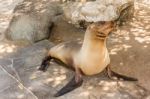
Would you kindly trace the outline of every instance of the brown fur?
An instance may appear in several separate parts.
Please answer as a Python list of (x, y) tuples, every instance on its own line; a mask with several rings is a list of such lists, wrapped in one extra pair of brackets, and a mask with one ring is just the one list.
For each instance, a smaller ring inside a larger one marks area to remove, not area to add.
[(109, 65), (110, 63), (109, 54), (107, 50), (106, 43), (106, 38), (109, 34), (114, 28), (114, 23), (112, 22), (97, 22), (99, 23), (94, 23), (89, 26), (86, 31), (83, 43), (79, 42), (67, 42), (59, 44), (50, 49), (49, 54), (43, 61), (41, 66), (39, 69), (44, 71), (48, 66), (49, 65), (48, 63), (52, 58), (57, 59), (64, 63), (65, 64), (69, 67), (73, 68), (75, 71), (75, 76), (60, 90), (53, 96), (57, 97), (63, 95), (77, 88), (82, 85), (83, 81), (82, 77), (82, 73), (86, 75), (92, 75), (97, 74), (104, 70), (107, 66), (107, 71), (108, 77), (113, 78), (111, 77), (116, 76), (120, 78), (125, 78), (125, 80), (134, 81), (138, 80), (133, 78), (121, 75), (112, 71), (111, 70)]
[[(104, 54), (108, 54), (105, 42), (106, 44), (106, 38), (110, 32), (111, 31), (112, 31), (114, 27), (114, 23), (112, 22), (97, 22), (92, 24), (87, 28), (84, 39), (83, 44), (80, 42), (75, 41), (62, 43), (57, 45), (50, 49), (49, 54), (49, 56), (56, 58), (60, 60), (68, 66), (72, 66), (74, 68), (80, 68), (84, 74), (89, 75), (95, 74), (99, 72), (95, 72), (94, 74), (94, 70), (92, 71), (93, 73), (86, 73), (84, 69), (81, 67), (84, 65), (88, 65), (83, 63), (89, 63), (90, 66), (91, 64), (94, 63), (96, 64), (92, 64), (94, 65), (98, 65), (99, 63), (99, 66), (97, 66), (97, 70), (101, 65), (101, 63), (106, 65), (109, 63), (102, 62), (98, 62), (100, 61), (107, 55), (102, 55), (104, 51)], [(83, 57), (80, 55), (83, 55), (85, 53), (87, 54), (87, 57)], [(88, 52), (87, 53), (86, 52), (86, 47)], [(103, 69), (101, 71), (105, 68), (102, 66)], [(92, 61), (92, 60), (94, 61), (93, 62), (89, 62)], [(97, 64), (95, 62), (97, 61)], [(95, 57), (94, 55), (95, 52)], [(109, 57), (108, 55), (106, 56)], [(85, 60), (83, 59), (86, 58)], [(82, 62), (80, 61), (83, 60)], [(94, 60), (92, 59), (96, 59)], [(87, 67), (88, 69), (88, 66)]]

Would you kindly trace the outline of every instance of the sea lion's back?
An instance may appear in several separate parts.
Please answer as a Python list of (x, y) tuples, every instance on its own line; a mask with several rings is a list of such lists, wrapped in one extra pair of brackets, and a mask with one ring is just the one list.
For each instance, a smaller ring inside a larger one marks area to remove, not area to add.
[(51, 48), (49, 52), (52, 57), (56, 58), (69, 65), (73, 65), (73, 58), (76, 53), (81, 49), (82, 42), (76, 41), (69, 41), (67, 42), (61, 43)]

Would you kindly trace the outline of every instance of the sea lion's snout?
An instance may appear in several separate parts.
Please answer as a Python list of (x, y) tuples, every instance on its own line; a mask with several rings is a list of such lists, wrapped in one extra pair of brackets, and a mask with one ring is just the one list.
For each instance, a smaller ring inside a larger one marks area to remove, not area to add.
[(115, 26), (115, 22), (113, 21), (100, 21), (102, 22), (98, 22), (91, 24), (92, 25), (88, 28), (92, 31), (93, 31), (93, 32), (96, 36), (97, 37), (100, 39), (104, 39), (108, 36), (110, 32), (114, 30)]
[(99, 31), (104, 31), (113, 29), (115, 26), (115, 22), (113, 21), (110, 21), (101, 23), (100, 22), (101, 26), (100, 28), (99, 26)]
[(112, 31), (115, 29), (116, 25), (117, 24), (113, 21), (109, 21), (111, 22), (106, 23), (106, 28), (104, 25), (104, 33), (107, 35)]

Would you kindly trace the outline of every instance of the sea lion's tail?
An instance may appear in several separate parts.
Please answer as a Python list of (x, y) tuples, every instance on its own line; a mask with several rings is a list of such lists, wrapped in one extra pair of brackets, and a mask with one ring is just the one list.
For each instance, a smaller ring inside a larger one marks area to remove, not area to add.
[(127, 81), (138, 81), (138, 79), (136, 78), (126, 76), (115, 72), (111, 70), (110, 65), (108, 65), (106, 69), (107, 71), (107, 75), (110, 79), (114, 79), (112, 78), (115, 77), (119, 80), (122, 80), (120, 79)]
[(39, 66), (39, 70), (44, 71), (46, 71), (49, 65), (49, 63), (52, 58), (51, 56), (46, 56), (43, 60), (40, 67)]
[(112, 72), (112, 76), (119, 78), (117, 79), (122, 79), (126, 81), (138, 81), (138, 79), (136, 78), (130, 77), (123, 75), (120, 74), (113, 71), (110, 72)]

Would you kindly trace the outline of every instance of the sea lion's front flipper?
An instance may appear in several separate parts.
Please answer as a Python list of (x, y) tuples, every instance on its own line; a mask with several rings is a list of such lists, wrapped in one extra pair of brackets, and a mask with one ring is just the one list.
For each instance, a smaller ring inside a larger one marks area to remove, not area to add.
[(40, 65), (39, 70), (44, 71), (42, 72), (46, 71), (49, 65), (49, 63), (52, 58), (51, 56), (47, 56), (42, 60), (41, 67)]
[(110, 66), (107, 66), (106, 70), (107, 68), (107, 74), (109, 78), (113, 79), (113, 77), (117, 77), (117, 79), (120, 79), (118, 80), (122, 79), (126, 81), (138, 81), (138, 79), (136, 78), (130, 77), (123, 75), (117, 73), (111, 70)]
[(68, 82), (70, 83), (68, 83), (60, 90), (54, 95), (54, 97), (58, 97), (63, 95), (74, 90), (75, 89), (81, 86), (83, 82), (83, 80), (81, 77), (80, 80), (79, 79), (77, 83), (76, 78), (75, 76)]

